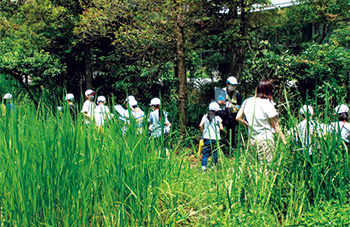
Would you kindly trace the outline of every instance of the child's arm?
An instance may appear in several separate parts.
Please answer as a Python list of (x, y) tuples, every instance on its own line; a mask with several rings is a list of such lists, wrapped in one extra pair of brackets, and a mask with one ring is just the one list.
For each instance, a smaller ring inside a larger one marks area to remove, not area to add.
[(164, 112), (165, 120), (164, 125), (167, 126), (171, 127), (171, 124), (168, 119), (168, 113)]
[(203, 136), (204, 131), (203, 130), (203, 128), (204, 122), (202, 120), (199, 126), (200, 130)]
[(87, 114), (88, 110), (88, 107), (86, 103), (84, 103), (83, 106), (81, 113), (88, 119), (91, 120), (91, 117)]
[(221, 122), (219, 125), (219, 130), (222, 130), (220, 131), (224, 130), (223, 124)]

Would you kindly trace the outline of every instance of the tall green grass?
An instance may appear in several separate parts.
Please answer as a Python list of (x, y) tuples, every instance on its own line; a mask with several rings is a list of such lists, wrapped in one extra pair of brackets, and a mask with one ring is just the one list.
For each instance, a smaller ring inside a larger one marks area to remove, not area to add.
[[(253, 154), (241, 143), (233, 152), (232, 157), (227, 157), (219, 150), (219, 164), (213, 169), (203, 173), (196, 155), (197, 146), (194, 142), (191, 147), (180, 147), (183, 141), (170, 140), (171, 147), (170, 157), (166, 156), (165, 149), (149, 137), (146, 127), (142, 135), (136, 136), (135, 130), (131, 127), (123, 136), (122, 131), (123, 124), (116, 119), (110, 121), (103, 131), (98, 131), (96, 127), (83, 125), (81, 116), (74, 124), (68, 114), (59, 115), (53, 110), (42, 105), (38, 110), (29, 106), (18, 106), (15, 110), (0, 119), (0, 190), (1, 221), (3, 225), (10, 226), (177, 226), (259, 226), (307, 224), (305, 217), (316, 212), (317, 208), (322, 209), (321, 204), (327, 204), (336, 210), (348, 205), (349, 157), (337, 137), (331, 135), (318, 139), (319, 146), (314, 148), (313, 162), (291, 139), (287, 146), (277, 142), (273, 162), (261, 164), (256, 161)], [(298, 120), (285, 104), (288, 115), (281, 123), (288, 128), (296, 124)], [(340, 224), (346, 224), (349, 219), (337, 219)], [(191, 144), (194, 138), (188, 138), (186, 144)]]

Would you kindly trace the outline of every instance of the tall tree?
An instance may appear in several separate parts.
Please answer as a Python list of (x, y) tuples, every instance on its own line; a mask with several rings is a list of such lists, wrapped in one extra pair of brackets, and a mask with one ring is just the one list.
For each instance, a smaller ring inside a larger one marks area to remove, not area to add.
[[(31, 98), (37, 103), (37, 99), (35, 94), (40, 94), (43, 88), (53, 88), (60, 82), (60, 76), (65, 71), (65, 66), (57, 55), (49, 51), (50, 47), (54, 45), (55, 40), (52, 36), (52, 30), (60, 28), (65, 12), (63, 8), (51, 6), (49, 1), (5, 1), (1, 3), (5, 10), (0, 12), (1, 16), (0, 23), (0, 72), (13, 79), (17, 80), (21, 86), (25, 89)], [(28, 77), (32, 83), (28, 84)]]
[(197, 16), (201, 23), (198, 23), (197, 29), (199, 37), (196, 37), (197, 43), (196, 48), (211, 49), (220, 53), (225, 56), (226, 61), (221, 63), (219, 70), (223, 76), (234, 75), (239, 79), (241, 74), (248, 42), (252, 37), (252, 33), (251, 31), (255, 29), (255, 20), (256, 16), (253, 12), (254, 7), (258, 4), (262, 6), (266, 5), (270, 2), (266, 0), (240, 0), (228, 1), (216, 0), (210, 1), (202, 0), (200, 9)]
[(147, 1), (126, 1), (117, 3), (106, 0), (94, 0), (85, 10), (76, 31), (82, 38), (91, 37), (107, 36), (113, 33), (114, 35), (113, 39), (117, 52), (130, 58), (145, 59), (146, 56), (152, 62), (156, 59), (158, 64), (163, 64), (170, 60), (176, 62), (176, 68), (175, 73), (178, 78), (178, 104), (181, 134), (186, 132), (187, 87), (186, 62), (186, 37), (193, 21), (190, 13), (197, 9), (194, 6), (195, 1), (185, 0), (174, 0), (170, 2), (161, 0), (151, 2)]

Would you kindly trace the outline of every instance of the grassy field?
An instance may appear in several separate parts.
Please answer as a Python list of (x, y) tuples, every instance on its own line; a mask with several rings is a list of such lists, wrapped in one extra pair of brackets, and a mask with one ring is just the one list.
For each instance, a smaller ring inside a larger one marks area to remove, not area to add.
[[(273, 162), (269, 165), (256, 162), (253, 155), (242, 143), (228, 156), (219, 151), (219, 165), (203, 174), (197, 155), (197, 147), (194, 138), (181, 139), (173, 134), (169, 158), (165, 154), (165, 149), (158, 146), (146, 133), (136, 137), (132, 127), (123, 137), (121, 121), (113, 120), (100, 132), (94, 127), (82, 126), (80, 118), (75, 126), (67, 113), (60, 117), (43, 107), (38, 110), (20, 105), (16, 110), (0, 118), (0, 208), (1, 222), (3, 226), (281, 226), (319, 226), (350, 225), (349, 186), (349, 157), (343, 145), (336, 137), (328, 135), (317, 140), (319, 145), (314, 147), (313, 160), (291, 140), (286, 147), (277, 141)], [(288, 127), (298, 120), (289, 115)], [(193, 146), (183, 146), (184, 142)]]

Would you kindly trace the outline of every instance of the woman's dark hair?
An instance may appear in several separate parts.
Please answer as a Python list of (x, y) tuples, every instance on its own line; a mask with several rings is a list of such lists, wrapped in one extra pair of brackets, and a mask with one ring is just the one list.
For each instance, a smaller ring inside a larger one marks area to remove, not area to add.
[(264, 99), (270, 99), (268, 100), (273, 101), (273, 96), (272, 98), (273, 92), (273, 86), (270, 80), (264, 79), (262, 79), (259, 83), (257, 87), (257, 97)]
[(348, 113), (346, 112), (342, 113), (339, 113), (338, 116), (338, 120), (341, 121), (348, 121), (349, 117), (348, 119)]
[(213, 110), (209, 110), (207, 114), (207, 117), (210, 122), (212, 121), (212, 120), (215, 116), (215, 112)]

